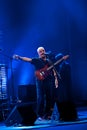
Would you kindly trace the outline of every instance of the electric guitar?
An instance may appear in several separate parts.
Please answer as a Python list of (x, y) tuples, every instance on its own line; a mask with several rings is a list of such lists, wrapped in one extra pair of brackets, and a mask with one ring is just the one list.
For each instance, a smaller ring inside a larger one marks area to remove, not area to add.
[(48, 68), (48, 65), (45, 65), (45, 67), (39, 70), (35, 71), (35, 76), (36, 74), (37, 79), (42, 80), (43, 80), (50, 74), (50, 70), (56, 65), (60, 63), (61, 61), (66, 60), (69, 56), (70, 55), (66, 55), (64, 56), (60, 59), (50, 66)]

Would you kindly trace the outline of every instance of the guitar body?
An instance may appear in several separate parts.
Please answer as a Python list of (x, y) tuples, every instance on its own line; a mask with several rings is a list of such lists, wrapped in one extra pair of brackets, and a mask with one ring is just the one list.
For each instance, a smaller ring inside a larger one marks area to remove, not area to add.
[(58, 64), (62, 61), (67, 59), (69, 56), (70, 55), (66, 55), (64, 56), (60, 59), (57, 61), (52, 65), (48, 67), (48, 65), (47, 65), (43, 68), (41, 69), (36, 71), (35, 74), (37, 78), (37, 79), (42, 80), (43, 80), (49, 75), (51, 71), (50, 71), (54, 66)]
[(51, 72), (47, 70), (48, 66), (46, 65), (45, 67), (41, 69), (36, 71), (35, 74), (37, 78), (37, 79), (42, 80), (44, 80), (50, 73)]

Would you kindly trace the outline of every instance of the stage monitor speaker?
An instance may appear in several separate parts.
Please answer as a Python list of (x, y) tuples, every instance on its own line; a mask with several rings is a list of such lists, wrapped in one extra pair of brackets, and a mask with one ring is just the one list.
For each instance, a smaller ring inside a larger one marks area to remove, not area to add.
[(26, 125), (27, 126), (34, 125), (34, 123), (37, 117), (36, 113), (34, 109), (35, 106), (32, 104), (20, 104), (22, 105), (17, 105), (13, 108), (11, 112), (5, 121), (5, 125), (7, 126), (11, 126)]
[(25, 102), (23, 103), (28, 102), (35, 102), (37, 98), (36, 91), (36, 85), (32, 85), (28, 84), (30, 85), (22, 85), (18, 86), (18, 97), (20, 101), (21, 99), (22, 103)]

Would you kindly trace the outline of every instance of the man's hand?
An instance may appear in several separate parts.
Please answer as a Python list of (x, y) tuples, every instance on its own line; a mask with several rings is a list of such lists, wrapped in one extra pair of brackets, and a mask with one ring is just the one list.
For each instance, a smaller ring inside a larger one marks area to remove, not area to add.
[(13, 55), (13, 59), (18, 59), (16, 60), (20, 59), (20, 56), (19, 55)]

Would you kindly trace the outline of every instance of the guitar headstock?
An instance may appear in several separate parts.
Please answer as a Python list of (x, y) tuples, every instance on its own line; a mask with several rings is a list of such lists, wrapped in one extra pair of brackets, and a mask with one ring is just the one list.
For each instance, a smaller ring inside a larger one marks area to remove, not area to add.
[(63, 55), (63, 60), (67, 60), (65, 59), (69, 58), (69, 55), (65, 55), (64, 57)]

